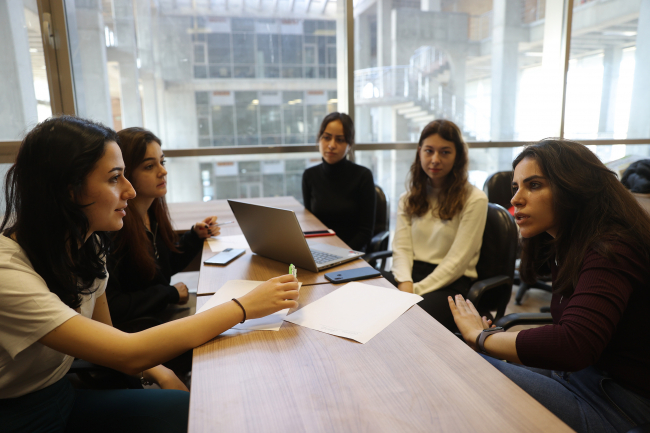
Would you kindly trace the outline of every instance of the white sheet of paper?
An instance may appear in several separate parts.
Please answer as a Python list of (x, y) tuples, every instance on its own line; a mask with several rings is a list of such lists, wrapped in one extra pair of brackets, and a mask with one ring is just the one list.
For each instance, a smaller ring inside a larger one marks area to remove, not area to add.
[(210, 247), (212, 252), (220, 252), (227, 248), (238, 248), (245, 249), (249, 248), (249, 246), (244, 235), (235, 235), (231, 236), (222, 236), (206, 238)]
[[(245, 295), (256, 287), (265, 281), (235, 280), (230, 280), (223, 285), (197, 312), (197, 314), (205, 311), (216, 306), (230, 301), (234, 298), (238, 298)], [(279, 331), (284, 319), (290, 309), (285, 309), (261, 318), (247, 320), (242, 324), (237, 324), (232, 328), (240, 330), (258, 330)]]
[(421, 296), (396, 290), (355, 282), (351, 282), (293, 313), (283, 320), (322, 332), (351, 339), (364, 344), (389, 325), (412, 306), (423, 299)]

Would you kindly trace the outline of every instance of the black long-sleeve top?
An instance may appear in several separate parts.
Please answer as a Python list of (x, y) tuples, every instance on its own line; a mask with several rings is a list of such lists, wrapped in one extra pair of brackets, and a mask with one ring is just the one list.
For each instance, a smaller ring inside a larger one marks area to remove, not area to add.
[(180, 237), (178, 248), (182, 253), (176, 253), (169, 250), (156, 228), (157, 223), (152, 218), (151, 223), (154, 232), (147, 231), (147, 235), (157, 254), (157, 270), (153, 279), (149, 280), (143, 276), (134, 263), (129, 260), (126, 252), (118, 257), (110, 254), (107, 260), (107, 267), (109, 274), (106, 292), (109, 309), (114, 326), (118, 327), (123, 323), (133, 319), (158, 313), (164, 310), (168, 304), (178, 303), (179, 297), (177, 289), (170, 285), (171, 277), (185, 268), (202, 249), (203, 242), (193, 230), (188, 231)]
[(375, 210), (376, 196), (373, 177), (371, 171), (344, 158), (336, 164), (330, 164), (324, 161), (320, 164), (305, 170), (302, 180), (302, 189), (305, 208), (314, 214), (321, 222), (334, 231), (352, 249), (364, 252), (373, 235), (375, 220)]

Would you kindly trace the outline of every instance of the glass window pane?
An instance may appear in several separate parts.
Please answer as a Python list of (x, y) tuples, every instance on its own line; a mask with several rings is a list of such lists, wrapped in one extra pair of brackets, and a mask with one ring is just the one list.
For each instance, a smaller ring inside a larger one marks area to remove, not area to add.
[[(206, 196), (208, 200), (215, 199), (291, 195), (302, 202), (301, 179), (305, 168), (321, 161), (319, 152), (315, 151), (301, 154), (268, 154), (241, 156), (235, 155), (204, 157), (183, 157), (167, 158), (167, 169), (169, 173), (170, 186), (166, 197), (168, 202), (202, 201)], [(194, 185), (204, 185), (202, 190)]]
[[(80, 115), (101, 121), (118, 129), (134, 126), (144, 126), (159, 135), (166, 148), (191, 148), (199, 146), (304, 144), (306, 139), (305, 108), (302, 95), (314, 89), (334, 90), (337, 86), (336, 63), (327, 62), (327, 49), (334, 58), (336, 39), (336, 5), (330, 1), (325, 11), (315, 4), (279, 2), (273, 16), (256, 13), (249, 4), (241, 10), (231, 5), (228, 16), (220, 15), (214, 4), (208, 9), (206, 1), (198, 1), (189, 14), (186, 2), (135, 0), (126, 3), (115, 0), (67, 2), (66, 8), (73, 59), (75, 92)], [(254, 103), (258, 95), (271, 90), (279, 95), (277, 103)], [(287, 101), (301, 100), (289, 105), (283, 94), (300, 93), (298, 97), (291, 96)], [(247, 93), (245, 100), (235, 100), (235, 93)], [(260, 110), (264, 105), (277, 108)]]
[(238, 145), (242, 146), (257, 145), (259, 137), (258, 120), (258, 96), (257, 92), (235, 92), (236, 129), (238, 140)]
[[(357, 127), (357, 142), (417, 141), (422, 128), (433, 119), (446, 118), (458, 124), (467, 140), (535, 140), (559, 134), (561, 102), (561, 83), (551, 81), (548, 69), (556, 58), (555, 51), (561, 47), (544, 47), (545, 32), (561, 31), (561, 23), (547, 21), (537, 9), (561, 6), (561, 2), (525, 1), (487, 2), (480, 0), (451, 0), (439, 2), (421, 2), (390, 8), (366, 9), (355, 15), (355, 102), (355, 123)], [(319, 37), (319, 51), (325, 47)]]
[[(616, 8), (603, 14), (603, 5), (596, 1), (588, 1), (576, 6), (573, 12), (571, 47), (566, 96), (565, 137), (576, 139), (650, 138), (650, 76), (648, 72), (650, 65), (650, 10), (641, 11), (641, 3), (628, 4), (632, 8)], [(606, 150), (598, 146), (601, 152)]]
[(261, 134), (272, 134), (281, 135), (281, 110), (280, 106), (260, 106), (261, 130)]
[(208, 61), (213, 64), (230, 64), (231, 62), (230, 34), (208, 34), (207, 39)]
[(265, 34), (257, 36), (258, 63), (266, 65), (269, 64), (279, 64), (280, 60), (279, 39), (278, 35)]
[(302, 36), (292, 35), (282, 35), (281, 39), (282, 47), (282, 62), (285, 64), (302, 64)]
[(252, 34), (248, 34), (233, 34), (233, 47), (234, 63), (244, 63), (255, 64), (255, 51), (254, 44), (255, 40)]
[(26, 132), (37, 123), (51, 116), (50, 98), (38, 12), (35, 1), (0, 1), (0, 60), (2, 73), (0, 83), (0, 140), (21, 140)]
[(197, 63), (205, 63), (205, 48), (203, 44), (197, 44), (195, 45), (194, 46), (194, 62)]

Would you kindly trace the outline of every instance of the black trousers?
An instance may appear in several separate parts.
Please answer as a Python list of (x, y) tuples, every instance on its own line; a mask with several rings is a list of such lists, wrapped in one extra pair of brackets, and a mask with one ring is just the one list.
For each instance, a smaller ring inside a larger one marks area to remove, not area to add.
[[(423, 299), (418, 305), (448, 329), (453, 332), (458, 332), (448, 302), (448, 296), (453, 296), (460, 294), (466, 297), (472, 284), (472, 280), (468, 277), (462, 275), (459, 279), (444, 287), (429, 293), (422, 295)], [(437, 265), (419, 261), (413, 261), (412, 278), (414, 283), (420, 282), (434, 271)], [(384, 277), (397, 287), (397, 283), (392, 272), (383, 272)]]

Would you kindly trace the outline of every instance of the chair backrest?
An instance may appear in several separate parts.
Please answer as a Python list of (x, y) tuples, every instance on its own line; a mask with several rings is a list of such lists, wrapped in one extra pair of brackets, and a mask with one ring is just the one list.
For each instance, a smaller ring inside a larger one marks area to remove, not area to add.
[[(518, 231), (514, 219), (505, 208), (497, 204), (488, 203), (487, 217), (479, 260), (476, 267), (479, 281), (504, 274), (513, 280), (514, 275), (518, 244)], [(499, 310), (505, 311), (505, 307), (508, 303), (512, 293), (512, 284), (502, 289), (489, 291), (481, 300), (480, 309)]]
[(495, 203), (507, 209), (511, 207), (510, 201), (512, 197), (512, 185), (513, 171), (503, 171), (494, 173), (488, 177), (484, 185), (483, 189), (487, 196), (490, 203)]
[(373, 236), (377, 234), (385, 231), (389, 231), (390, 216), (389, 209), (389, 203), (387, 198), (383, 190), (379, 185), (375, 185), (376, 197), (376, 202), (375, 225), (373, 233)]

